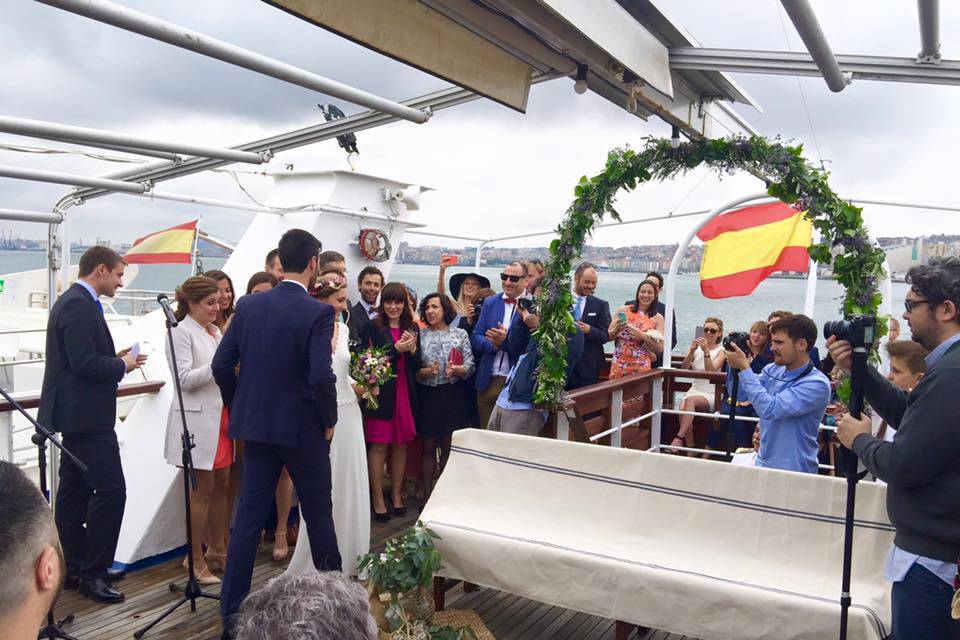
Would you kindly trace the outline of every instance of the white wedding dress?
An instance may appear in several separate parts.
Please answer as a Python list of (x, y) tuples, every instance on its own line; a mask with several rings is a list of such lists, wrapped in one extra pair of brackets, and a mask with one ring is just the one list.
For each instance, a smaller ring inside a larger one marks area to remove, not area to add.
[[(349, 378), (350, 356), (348, 345), (348, 326), (339, 321), (333, 360), (333, 370), (337, 379), (338, 419), (330, 450), (330, 464), (332, 480), (332, 510), (339, 551), (342, 559), (342, 572), (350, 577), (357, 574), (357, 558), (370, 550), (370, 499), (365, 442), (361, 412)], [(305, 521), (301, 518), (298, 540), (286, 573), (300, 575), (315, 571)]]

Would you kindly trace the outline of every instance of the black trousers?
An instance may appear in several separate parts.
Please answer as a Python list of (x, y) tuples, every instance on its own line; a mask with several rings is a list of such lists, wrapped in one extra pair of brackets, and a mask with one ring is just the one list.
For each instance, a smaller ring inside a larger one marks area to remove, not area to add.
[(274, 500), (276, 486), (282, 467), (287, 466), (299, 498), (301, 515), (306, 524), (315, 567), (320, 571), (341, 570), (341, 561), (333, 522), (329, 444), (318, 428), (315, 433), (309, 434), (299, 446), (290, 447), (247, 441), (244, 445), (244, 468), (242, 486), (236, 520), (232, 531), (228, 552), (229, 561), (225, 571), (221, 591), (221, 612), (225, 629), (233, 628), (233, 618), (249, 591), (254, 563), (262, 529)]
[(64, 434), (62, 440), (64, 446), (89, 468), (84, 473), (66, 456), (61, 456), (60, 473), (60, 485), (56, 498), (55, 519), (65, 557), (68, 574), (90, 579), (105, 577), (106, 571), (113, 563), (125, 507), (126, 489), (116, 433), (112, 430), (104, 433), (90, 434)]

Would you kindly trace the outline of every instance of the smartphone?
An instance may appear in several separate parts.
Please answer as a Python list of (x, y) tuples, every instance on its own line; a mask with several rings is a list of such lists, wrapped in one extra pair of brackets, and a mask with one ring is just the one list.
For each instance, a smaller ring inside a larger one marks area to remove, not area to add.
[(701, 325), (697, 325), (695, 329), (695, 339), (699, 339), (704, 337), (704, 326)]
[(622, 311), (618, 313), (618, 319), (621, 324), (627, 324), (627, 317), (626, 313)]
[(440, 259), (448, 266), (453, 266), (458, 265), (460, 260), (460, 256), (458, 255), (443, 254)]
[(130, 354), (135, 359), (139, 356), (141, 351), (139, 342), (135, 342), (131, 347)]

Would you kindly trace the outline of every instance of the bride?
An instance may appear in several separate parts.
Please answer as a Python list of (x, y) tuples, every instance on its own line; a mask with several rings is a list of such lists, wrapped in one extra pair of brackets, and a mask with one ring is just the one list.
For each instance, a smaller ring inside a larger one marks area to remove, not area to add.
[[(341, 321), (336, 324), (333, 341), (333, 370), (337, 379), (338, 419), (330, 450), (330, 463), (332, 482), (332, 504), (334, 524), (342, 563), (342, 572), (349, 577), (357, 574), (357, 558), (369, 551), (370, 531), (369, 483), (362, 420), (356, 394), (349, 376), (348, 326)], [(317, 300), (332, 305), (338, 318), (348, 307), (346, 278), (335, 273), (322, 274), (317, 290), (313, 292)], [(294, 553), (286, 572), (293, 575), (302, 575), (315, 570), (305, 523), (301, 517), (301, 527)]]

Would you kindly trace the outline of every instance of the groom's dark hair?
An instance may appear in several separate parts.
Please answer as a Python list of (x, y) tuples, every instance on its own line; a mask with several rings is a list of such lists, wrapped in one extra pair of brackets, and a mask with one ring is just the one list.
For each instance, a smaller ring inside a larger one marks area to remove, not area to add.
[(323, 244), (308, 231), (301, 229), (291, 229), (284, 233), (279, 242), (278, 249), (281, 265), (285, 273), (300, 273), (304, 272), (313, 258), (317, 258)]

